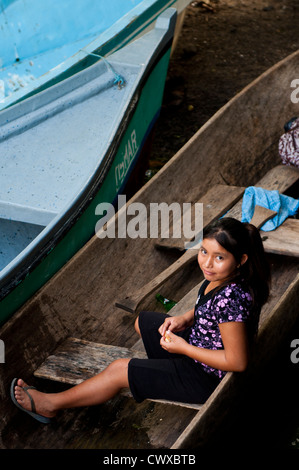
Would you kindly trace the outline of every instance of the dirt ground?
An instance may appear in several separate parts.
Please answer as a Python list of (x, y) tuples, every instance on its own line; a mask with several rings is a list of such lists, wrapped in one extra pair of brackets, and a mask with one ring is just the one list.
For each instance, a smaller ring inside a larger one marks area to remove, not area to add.
[[(188, 8), (178, 44), (171, 58), (165, 90), (163, 106), (156, 130), (147, 175), (151, 176), (163, 166), (180, 148), (212, 115), (238, 92), (267, 69), (299, 48), (299, 0), (207, 0), (191, 2)], [(269, 120), (271, 115), (271, 110), (269, 110)]]

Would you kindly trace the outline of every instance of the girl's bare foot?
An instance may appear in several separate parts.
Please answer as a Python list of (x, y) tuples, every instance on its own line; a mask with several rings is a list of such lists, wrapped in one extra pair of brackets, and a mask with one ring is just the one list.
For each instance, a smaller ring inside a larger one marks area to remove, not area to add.
[[(30, 388), (25, 392), (25, 388), (29, 386), (21, 379), (18, 379), (17, 384), (15, 387), (14, 392), (15, 399), (17, 400), (18, 404), (26, 410), (31, 412), (32, 411), (45, 417), (50, 418), (55, 417), (56, 413), (51, 402), (49, 395)], [(29, 394), (31, 396), (35, 406), (35, 410), (32, 409), (32, 403), (28, 395)]]

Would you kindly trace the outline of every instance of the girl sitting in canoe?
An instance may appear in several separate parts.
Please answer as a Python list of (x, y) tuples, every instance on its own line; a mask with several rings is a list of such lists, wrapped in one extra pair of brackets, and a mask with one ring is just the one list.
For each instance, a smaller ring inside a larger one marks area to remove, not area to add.
[(269, 293), (270, 271), (258, 229), (253, 225), (240, 222), (231, 218), (223, 218), (207, 226), (203, 233), (203, 238), (198, 255), (198, 262), (205, 279), (199, 290), (198, 297), (194, 308), (183, 315), (174, 317), (156, 312), (141, 312), (135, 323), (136, 330), (143, 340), (148, 359), (119, 359), (113, 362), (101, 373), (63, 392), (46, 394), (26, 385), (22, 379), (14, 379), (11, 386), (11, 398), (17, 406), (42, 422), (47, 423), (62, 409), (100, 404), (112, 398), (123, 388), (129, 387), (136, 401), (140, 402), (147, 398), (152, 399), (163, 399), (191, 403), (204, 403), (228, 371), (242, 372), (247, 368), (252, 340), (256, 331), (261, 307), (267, 300)]

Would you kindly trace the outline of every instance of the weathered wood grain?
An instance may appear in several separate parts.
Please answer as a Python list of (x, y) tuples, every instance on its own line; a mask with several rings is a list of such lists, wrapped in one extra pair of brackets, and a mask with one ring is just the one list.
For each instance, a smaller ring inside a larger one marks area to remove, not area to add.
[[(201, 203), (203, 212), (203, 227), (204, 227), (215, 220), (220, 217), (240, 199), (245, 190), (245, 187), (231, 186), (219, 184), (214, 186), (195, 203)], [(185, 244), (193, 240), (195, 238), (187, 239), (183, 236), (180, 238), (164, 238), (158, 239), (155, 245), (157, 248), (166, 249), (177, 249), (183, 252), (186, 248)], [(173, 221), (173, 233), (180, 233), (180, 230), (183, 224), (182, 217)], [(190, 216), (192, 227), (194, 226), (194, 219), (195, 217), (194, 212), (191, 207), (188, 212), (191, 212)]]

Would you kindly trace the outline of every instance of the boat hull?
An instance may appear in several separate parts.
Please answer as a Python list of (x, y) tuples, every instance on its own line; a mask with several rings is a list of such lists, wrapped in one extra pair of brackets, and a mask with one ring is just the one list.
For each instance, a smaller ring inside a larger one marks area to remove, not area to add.
[(96, 209), (99, 204), (104, 202), (113, 204), (118, 194), (124, 191), (127, 182), (141, 156), (144, 146), (159, 115), (169, 59), (175, 21), (175, 16), (172, 12), (170, 30), (161, 41), (160, 46), (155, 49), (155, 54), (145, 68), (142, 79), (130, 100), (124, 115), (114, 130), (114, 136), (107, 150), (99, 169), (91, 176), (86, 187), (65, 211), (60, 214), (32, 241), (30, 245), (2, 270), (0, 281), (0, 320), (2, 324), (66, 263), (94, 234), (96, 225), (100, 217), (96, 213)]
[[(131, 348), (138, 339), (134, 331), (135, 316), (115, 307), (115, 300), (133, 293), (155, 277), (180, 257), (181, 253), (168, 252), (155, 249), (155, 238), (100, 239), (94, 237), (48, 283), (1, 328), (0, 336), (5, 345), (5, 363), (1, 369), (0, 410), (3, 417), (0, 430), (2, 448), (34, 448), (153, 449), (193, 449), (210, 445), (220, 430), (231, 438), (233, 430), (242, 437), (246, 422), (242, 423), (242, 411), (254, 397), (245, 394), (248, 381), (258, 390), (259, 376), (273, 357), (298, 320), (298, 299), (299, 293), (298, 258), (271, 256), (271, 264), (273, 272), (272, 296), (263, 310), (261, 335), (255, 363), (245, 379), (227, 376), (200, 411), (148, 401), (137, 405), (130, 398), (118, 397), (106, 404), (90, 409), (65, 411), (57, 417), (57, 424), (42, 435), (40, 426), (27, 420), (24, 426), (24, 415), (11, 404), (8, 387), (12, 378), (21, 376), (28, 381), (35, 382), (34, 372), (68, 336), (94, 342)], [(217, 183), (244, 186), (257, 183), (265, 173), (279, 163), (277, 145), (285, 122), (296, 113), (297, 107), (290, 99), (290, 84), (296, 74), (299, 51), (270, 70), (232, 100), (198, 131), (194, 136), (128, 203), (140, 202), (147, 207), (154, 202), (179, 203), (196, 201)], [(181, 302), (192, 289), (196, 289), (202, 279), (195, 261), (163, 285), (163, 295)], [(141, 309), (159, 309), (154, 296), (141, 303)], [(48, 391), (61, 390), (63, 386), (37, 381), (38, 385)], [(240, 417), (237, 428), (231, 428), (230, 424), (236, 417)], [(269, 123), (269, 108), (271, 112), (271, 127)]]

